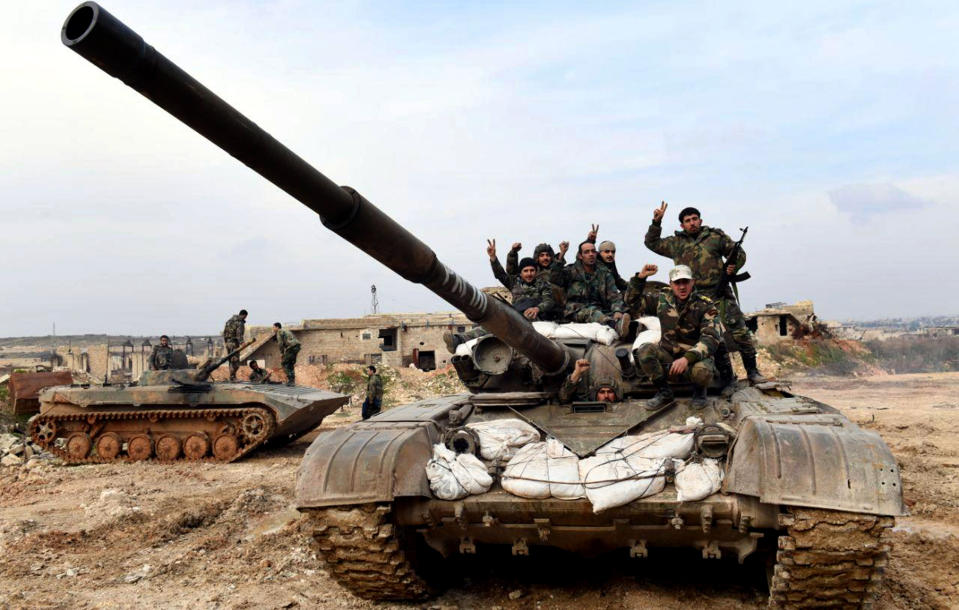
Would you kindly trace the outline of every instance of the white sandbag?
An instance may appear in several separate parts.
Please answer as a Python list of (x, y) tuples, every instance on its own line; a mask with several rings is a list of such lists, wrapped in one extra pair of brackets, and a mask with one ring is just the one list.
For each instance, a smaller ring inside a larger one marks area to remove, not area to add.
[(473, 347), (475, 346), (479, 339), (480, 338), (474, 338), (476, 339), (471, 339), (463, 343), (459, 344), (456, 348), (454, 355), (459, 356), (471, 356)]
[(665, 475), (667, 459), (663, 458), (655, 459), (643, 458), (636, 456), (626, 457), (620, 452), (597, 455), (580, 460), (580, 477), (584, 484), (586, 496), (592, 504), (594, 513), (598, 513), (608, 509), (624, 505), (637, 499), (662, 492), (666, 483)]
[(673, 433), (666, 430), (650, 433), (638, 435), (618, 437), (596, 450), (596, 455), (621, 452), (627, 456), (635, 455), (644, 458), (668, 458), (685, 459), (689, 457), (694, 445), (694, 435), (690, 433)]
[(445, 500), (453, 500), (460, 499), (469, 495), (484, 493), (492, 486), (492, 478), (487, 471), (485, 466), (476, 456), (467, 453), (457, 454), (447, 448), (443, 444), (439, 443), (433, 446), (433, 456), (427, 464), (426, 469), (431, 489), (438, 498)]
[(536, 499), (542, 499), (553, 497), (560, 499), (577, 499), (585, 496), (585, 491), (580, 483), (579, 470), (579, 458), (554, 438), (547, 441), (531, 443), (519, 449), (507, 465), (501, 479), (502, 487), (508, 492), (521, 497)]
[(716, 492), (721, 488), (724, 472), (717, 459), (706, 458), (699, 462), (689, 462), (679, 469), (675, 477), (675, 484), (677, 492), (677, 500), (680, 502), (701, 500)]
[(592, 323), (571, 323), (558, 325), (554, 333), (553, 339), (589, 339), (607, 345), (611, 345), (619, 336), (615, 330), (608, 326), (594, 322)]
[(480, 456), (484, 459), (495, 462), (507, 462), (512, 458), (517, 449), (532, 442), (540, 440), (540, 434), (538, 430), (526, 422), (518, 419), (501, 419), (467, 424), (466, 427), (476, 432), (479, 439)]
[(548, 338), (554, 338), (554, 334), (558, 326), (557, 322), (549, 321), (533, 321), (532, 324), (535, 330)]
[(661, 341), (661, 324), (659, 319), (654, 316), (645, 316), (637, 319), (640, 325), (640, 329), (633, 343), (630, 352), (630, 359), (634, 362), (633, 353), (643, 345), (652, 343), (657, 344)]

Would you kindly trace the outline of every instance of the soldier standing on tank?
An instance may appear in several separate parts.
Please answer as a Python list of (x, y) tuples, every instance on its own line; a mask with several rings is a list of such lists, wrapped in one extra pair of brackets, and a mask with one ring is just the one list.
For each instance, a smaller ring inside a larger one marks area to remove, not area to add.
[[(720, 281), (724, 273), (732, 276), (746, 261), (745, 251), (740, 248), (736, 259), (724, 267), (724, 260), (731, 255), (735, 242), (720, 229), (703, 225), (700, 213), (696, 208), (686, 207), (679, 214), (681, 229), (672, 236), (661, 238), (662, 220), (668, 204), (664, 203), (653, 211), (653, 218), (645, 237), (645, 245), (655, 253), (671, 258), (676, 265), (685, 265), (691, 268), (696, 281), (696, 290), (713, 300), (720, 312), (722, 322), (738, 347), (748, 379), (753, 384), (762, 383), (768, 380), (758, 370), (755, 345), (752, 335), (746, 326), (744, 316), (728, 283), (723, 294), (718, 294)], [(729, 387), (735, 380), (724, 345), (717, 361), (723, 386)]]
[(271, 375), (272, 372), (259, 367), (257, 360), (249, 360), (248, 365), (251, 371), (249, 377), (250, 382), (256, 384), (265, 383)]
[(150, 370), (164, 370), (172, 368), (173, 349), (169, 344), (169, 337), (166, 335), (161, 335), (159, 344), (153, 348), (149, 361), (149, 366)]
[(673, 401), (673, 393), (668, 384), (668, 376), (677, 377), (694, 384), (693, 408), (703, 408), (706, 404), (706, 390), (717, 373), (713, 359), (722, 338), (716, 305), (710, 298), (694, 290), (696, 283), (691, 269), (685, 265), (678, 265), (669, 272), (670, 292), (643, 292), (642, 285), (648, 276), (656, 272), (653, 265), (647, 265), (637, 275), (640, 292), (639, 310), (645, 315), (656, 315), (660, 320), (662, 336), (660, 342), (641, 345), (635, 358), (643, 371), (658, 388), (656, 395), (646, 403), (649, 410), (662, 409)]
[(381, 377), (376, 372), (375, 366), (371, 365), (366, 368), (368, 376), (367, 381), (366, 396), (362, 406), (362, 419), (365, 420), (380, 413), (383, 393), (383, 385)]
[[(243, 342), (245, 333), (245, 323), (248, 313), (245, 309), (241, 309), (239, 313), (230, 317), (226, 323), (222, 334), (225, 344), (226, 353), (232, 352), (239, 348)], [(229, 381), (236, 381), (236, 374), (240, 365), (239, 353), (229, 358), (229, 368), (230, 370)]]
[(287, 377), (286, 385), (291, 386), (295, 385), (295, 366), (298, 354), (301, 348), (301, 344), (292, 332), (283, 328), (280, 322), (273, 323), (273, 333), (278, 344), (281, 357), (281, 364)]
[(578, 247), (577, 262), (553, 273), (553, 282), (564, 288), (566, 295), (565, 318), (572, 322), (596, 322), (612, 326), (622, 338), (629, 332), (630, 315), (626, 313), (622, 295), (616, 287), (614, 278), (606, 268), (597, 264), (597, 254), (595, 246), (590, 241), (582, 241)]

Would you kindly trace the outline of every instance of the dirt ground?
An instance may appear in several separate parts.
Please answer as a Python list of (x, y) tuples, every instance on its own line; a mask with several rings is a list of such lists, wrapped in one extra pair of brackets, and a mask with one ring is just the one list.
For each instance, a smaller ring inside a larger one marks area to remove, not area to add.
[[(393, 606), (360, 600), (333, 583), (312, 551), (307, 534), (291, 505), (294, 477), (302, 455), (316, 434), (310, 434), (287, 448), (262, 451), (236, 464), (130, 464), (0, 469), (0, 608), (412, 608), (760, 608), (766, 606), (762, 574), (725, 561), (707, 563), (688, 553), (664, 554), (646, 561), (585, 561), (567, 556), (503, 558), (448, 563), (449, 571), (461, 576), (448, 591), (426, 604)], [(882, 434), (899, 459), (910, 516), (900, 519), (890, 536), (894, 547), (879, 608), (959, 608), (959, 377), (958, 373), (850, 378), (810, 377), (794, 380), (793, 390), (836, 406), (855, 421)], [(359, 417), (355, 407), (327, 419), (325, 428), (342, 425)]]

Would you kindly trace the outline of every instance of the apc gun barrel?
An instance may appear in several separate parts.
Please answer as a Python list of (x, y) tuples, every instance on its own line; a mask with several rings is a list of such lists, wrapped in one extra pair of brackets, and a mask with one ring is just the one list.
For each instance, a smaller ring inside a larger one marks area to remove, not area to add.
[(530, 359), (547, 373), (558, 373), (568, 367), (569, 357), (564, 348), (539, 334), (512, 308), (484, 294), (439, 261), (432, 249), (351, 188), (337, 185), (150, 46), (135, 32), (94, 2), (85, 2), (71, 12), (61, 29), (61, 40), (65, 45), (140, 93), (318, 214), (325, 226), (409, 281), (422, 284)]

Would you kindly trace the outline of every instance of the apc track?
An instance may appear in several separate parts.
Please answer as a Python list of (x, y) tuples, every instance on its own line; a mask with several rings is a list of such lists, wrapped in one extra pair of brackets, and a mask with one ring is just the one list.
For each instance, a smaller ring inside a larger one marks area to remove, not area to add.
[[(166, 462), (185, 460), (197, 461), (207, 459), (223, 462), (233, 461), (245, 455), (270, 438), (276, 426), (275, 418), (270, 410), (260, 407), (240, 407), (236, 408), (99, 411), (95, 412), (37, 416), (31, 420), (30, 431), (33, 441), (70, 464), (155, 460)], [(175, 430), (176, 423), (192, 421), (191, 430)], [(125, 429), (122, 423), (135, 422), (134, 426)], [(56, 440), (63, 440), (62, 447)]]

